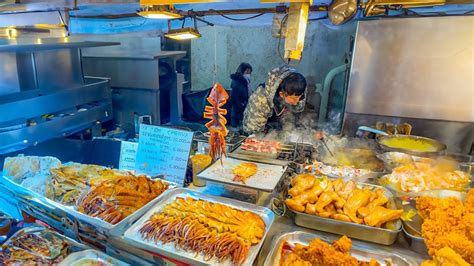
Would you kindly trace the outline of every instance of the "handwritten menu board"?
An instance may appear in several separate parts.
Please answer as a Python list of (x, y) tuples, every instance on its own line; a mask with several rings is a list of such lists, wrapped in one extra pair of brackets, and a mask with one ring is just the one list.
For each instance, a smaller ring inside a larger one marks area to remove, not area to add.
[(138, 147), (138, 143), (134, 142), (122, 141), (121, 144), (121, 148), (119, 164), (119, 169), (122, 170), (131, 170), (131, 171), (135, 170), (136, 164), (136, 158)]
[(193, 132), (164, 127), (151, 125), (141, 124), (139, 142), (136, 161), (136, 167), (137, 172), (153, 176), (163, 175), (166, 180), (179, 184), (184, 185), (184, 181), (193, 137)]

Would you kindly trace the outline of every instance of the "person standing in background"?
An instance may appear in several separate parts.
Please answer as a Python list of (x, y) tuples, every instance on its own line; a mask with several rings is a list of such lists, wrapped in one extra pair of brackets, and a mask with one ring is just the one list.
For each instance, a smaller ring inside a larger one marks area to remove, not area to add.
[(244, 111), (247, 105), (249, 97), (252, 92), (250, 84), (250, 77), (253, 70), (251, 65), (247, 63), (242, 62), (237, 69), (235, 73), (230, 75), (231, 80), (231, 93), (230, 97), (231, 105), (231, 126), (238, 128), (242, 127), (243, 115)]

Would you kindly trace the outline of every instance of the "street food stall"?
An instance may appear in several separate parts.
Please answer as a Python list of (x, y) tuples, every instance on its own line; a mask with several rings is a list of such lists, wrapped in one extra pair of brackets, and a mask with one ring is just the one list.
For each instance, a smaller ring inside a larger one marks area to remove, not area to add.
[[(392, 12), (413, 12), (411, 8), (450, 4), (443, 1), (421, 3), (417, 1), (333, 1), (329, 4), (304, 0), (280, 4), (269, 1), (258, 1), (272, 6), (241, 9), (180, 10), (177, 4), (209, 1), (175, 1), (141, 0), (138, 15), (146, 21), (155, 19), (182, 20), (182, 27), (175, 30), (172, 22), (167, 23), (167, 38), (200, 38), (196, 20), (207, 24), (206, 16), (228, 16), (251, 14), (272, 14), (279, 25), (279, 38), (285, 32), (282, 58), (286, 64), (301, 60), (311, 12), (326, 12), (326, 20), (334, 26), (358, 20), (350, 60), (337, 73), (347, 73), (347, 82), (343, 82), (344, 107), (334, 122), (328, 97), (336, 74), (332, 71), (323, 91), (319, 86), (324, 117), (314, 117), (291, 129), (269, 130), (248, 135), (228, 124), (228, 103), (230, 95), (223, 81), (215, 80), (202, 102), (202, 118), (194, 124), (184, 119), (185, 75), (177, 72), (187, 60), (185, 50), (164, 50), (148, 40), (140, 55), (132, 54), (133, 44), (120, 45), (121, 38), (88, 37), (18, 38), (22, 31), (45, 33), (45, 27), (7, 28), (5, 39), (0, 39), (0, 190), (0, 265), (412, 265), (474, 265), (474, 144), (473, 15), (384, 18)], [(191, 28), (185, 27), (186, 18), (195, 21)], [(337, 123), (338, 132), (332, 130), (331, 122)]]

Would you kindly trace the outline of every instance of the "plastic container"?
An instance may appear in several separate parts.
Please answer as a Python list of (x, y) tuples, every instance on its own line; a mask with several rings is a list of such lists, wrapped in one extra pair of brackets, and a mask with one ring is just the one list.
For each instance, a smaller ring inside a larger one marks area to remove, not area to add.
[(130, 265), (126, 263), (111, 257), (101, 252), (90, 249), (85, 250), (71, 254), (62, 261), (58, 266), (71, 266), (100, 265), (106, 265), (123, 266)]
[(193, 178), (193, 184), (194, 186), (201, 187), (206, 186), (206, 181), (201, 179), (197, 176), (198, 174), (212, 163), (212, 159), (209, 155), (203, 154), (197, 154), (191, 157), (192, 166)]

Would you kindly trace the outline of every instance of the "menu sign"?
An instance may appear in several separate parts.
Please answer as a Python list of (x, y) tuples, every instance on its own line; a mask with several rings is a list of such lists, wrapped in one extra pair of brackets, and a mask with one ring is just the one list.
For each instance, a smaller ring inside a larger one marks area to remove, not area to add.
[(153, 176), (163, 175), (166, 180), (179, 184), (184, 185), (184, 181), (193, 137), (193, 132), (181, 130), (165, 127), (141, 124), (140, 129), (139, 143), (138, 148), (136, 162), (136, 167), (137, 172)]
[(136, 158), (138, 147), (138, 143), (134, 142), (122, 141), (121, 144), (121, 148), (119, 165), (119, 169), (122, 170), (131, 170), (131, 171), (135, 170), (136, 162)]

